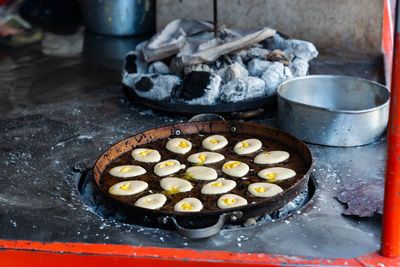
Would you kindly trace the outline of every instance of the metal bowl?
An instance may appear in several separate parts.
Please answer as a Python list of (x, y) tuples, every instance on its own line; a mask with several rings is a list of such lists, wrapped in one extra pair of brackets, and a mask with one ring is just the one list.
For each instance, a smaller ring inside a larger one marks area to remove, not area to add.
[(277, 89), (279, 122), (281, 128), (295, 135), (304, 141), (311, 143), (332, 146), (354, 146), (367, 144), (376, 141), (384, 133), (388, 120), (390, 92), (386, 87), (375, 82), (355, 77), (327, 75), (312, 75), (293, 79), (282, 83)]
[(121, 36), (126, 36), (133, 35), (154, 33), (155, 29), (155, 0), (146, 0), (142, 1), (132, 0), (81, 0), (81, 11), (84, 22), (87, 28), (92, 32), (106, 35)]

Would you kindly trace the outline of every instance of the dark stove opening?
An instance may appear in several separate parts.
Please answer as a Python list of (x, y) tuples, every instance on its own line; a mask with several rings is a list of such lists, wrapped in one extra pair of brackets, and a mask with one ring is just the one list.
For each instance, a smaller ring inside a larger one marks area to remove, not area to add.
[[(136, 219), (124, 210), (115, 205), (115, 203), (110, 202), (98, 188), (93, 179), (93, 169), (82, 171), (77, 172), (77, 176), (76, 185), (84, 204), (93, 212), (102, 217), (112, 221), (118, 221), (118, 222), (149, 227), (165, 228), (166, 225), (158, 223), (159, 220), (145, 216), (144, 218)], [(316, 192), (317, 188), (317, 184), (315, 179), (311, 173), (308, 184), (303, 191), (297, 195), (294, 199), (280, 208), (264, 215), (248, 219), (244, 222), (240, 224), (225, 224), (223, 229), (232, 229), (273, 222), (286, 218), (299, 211), (312, 199)]]

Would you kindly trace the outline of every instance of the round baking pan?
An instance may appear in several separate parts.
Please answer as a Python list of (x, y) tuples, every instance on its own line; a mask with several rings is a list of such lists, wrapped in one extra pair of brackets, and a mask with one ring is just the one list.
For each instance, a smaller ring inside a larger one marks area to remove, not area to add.
[(311, 143), (332, 146), (354, 146), (367, 144), (378, 140), (384, 132), (388, 121), (389, 102), (390, 94), (389, 90), (384, 86), (375, 82), (355, 77), (328, 75), (313, 75), (291, 79), (277, 86), (279, 123), (282, 129), (295, 135), (304, 141)]
[[(171, 228), (175, 228), (179, 233), (190, 238), (202, 238), (211, 236), (217, 233), (226, 221), (237, 223), (245, 221), (246, 219), (262, 215), (270, 212), (281, 207), (292, 200), (303, 191), (308, 182), (313, 162), (312, 154), (306, 145), (294, 136), (285, 132), (268, 126), (246, 122), (226, 121), (205, 121), (201, 122), (193, 122), (176, 124), (160, 128), (153, 129), (140, 133), (121, 141), (113, 146), (101, 155), (95, 164), (93, 178), (94, 176), (95, 183), (109, 203), (116, 209), (122, 211), (137, 223), (138, 221), (146, 225)], [(270, 198), (239, 207), (208, 211), (187, 213), (161, 210), (151, 210), (142, 208), (127, 204), (112, 197), (101, 187), (100, 179), (103, 173), (111, 163), (122, 155), (137, 147), (142, 147), (157, 140), (186, 135), (197, 134), (202, 134), (207, 135), (219, 133), (228, 136), (233, 136), (250, 135), (264, 142), (277, 142), (288, 146), (299, 155), (304, 165), (304, 172), (296, 178), (288, 188), (281, 193)]]

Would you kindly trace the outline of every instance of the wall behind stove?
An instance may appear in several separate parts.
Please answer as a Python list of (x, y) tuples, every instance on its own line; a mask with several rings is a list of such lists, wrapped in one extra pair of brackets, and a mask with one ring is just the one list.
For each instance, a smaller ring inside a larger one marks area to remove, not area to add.
[[(265, 26), (274, 28), (294, 38), (311, 41), (321, 50), (339, 50), (372, 54), (377, 55), (381, 54), (381, 43), (384, 0), (218, 0), (219, 21), (229, 27), (244, 29), (253, 29)], [(203, 19), (212, 21), (213, 15), (212, 10), (213, 0), (157, 0), (157, 29), (159, 30), (170, 21), (176, 18), (186, 18)]]

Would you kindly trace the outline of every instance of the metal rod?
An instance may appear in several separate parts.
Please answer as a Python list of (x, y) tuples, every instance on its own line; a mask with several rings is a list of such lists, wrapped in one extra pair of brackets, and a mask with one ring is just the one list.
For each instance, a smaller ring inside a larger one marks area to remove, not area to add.
[(394, 258), (400, 256), (400, 102), (400, 31), (400, 19), (399, 21), (400, 10), (399, 0), (396, 0), (395, 32), (394, 43), (395, 41), (393, 56), (392, 80), (391, 87), (391, 98), (388, 129), (387, 156), (385, 190), (384, 210), (382, 233), (381, 255)]
[(213, 0), (213, 8), (214, 24), (214, 37), (217, 38), (218, 30), (218, 17), (217, 0)]

